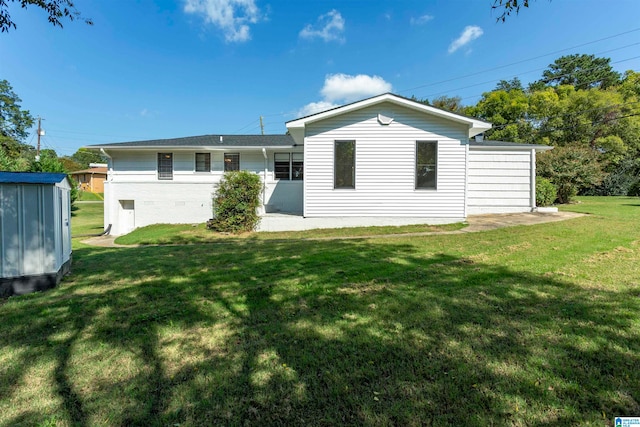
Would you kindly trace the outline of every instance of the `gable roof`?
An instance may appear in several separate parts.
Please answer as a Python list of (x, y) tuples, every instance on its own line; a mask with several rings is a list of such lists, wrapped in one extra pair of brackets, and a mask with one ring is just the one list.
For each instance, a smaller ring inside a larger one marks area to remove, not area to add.
[(29, 172), (0, 172), (0, 183), (23, 184), (56, 184), (66, 179), (66, 174), (62, 173)]
[(108, 167), (95, 167), (89, 169), (74, 171), (69, 173), (69, 175), (90, 174), (102, 174), (106, 175), (108, 171)]
[(367, 107), (385, 102), (389, 102), (412, 109), (419, 112), (449, 120), (468, 126), (469, 129), (468, 136), (472, 137), (487, 130), (491, 129), (492, 125), (490, 123), (433, 107), (408, 98), (403, 97), (390, 93), (386, 93), (372, 97), (300, 118), (286, 122), (286, 125), (289, 130), (302, 129), (307, 125), (315, 122)]
[(245, 147), (249, 148), (272, 147), (290, 147), (296, 145), (292, 137), (288, 135), (203, 135), (178, 138), (148, 140), (127, 142), (100, 144), (86, 146), (86, 148), (101, 149), (110, 149), (161, 148), (201, 148), (205, 149), (220, 148), (241, 148)]

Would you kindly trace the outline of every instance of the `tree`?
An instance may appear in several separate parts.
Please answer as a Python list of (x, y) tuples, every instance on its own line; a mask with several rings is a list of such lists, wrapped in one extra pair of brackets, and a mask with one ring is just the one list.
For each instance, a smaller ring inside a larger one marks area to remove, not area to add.
[(496, 86), (495, 90), (502, 90), (508, 92), (512, 90), (515, 90), (524, 91), (524, 89), (520, 80), (518, 77), (514, 77), (513, 79), (509, 80), (500, 80), (498, 84)]
[(484, 133), (487, 138), (493, 140), (503, 140), (517, 142), (525, 142), (530, 139), (533, 129), (531, 124), (528, 120), (529, 102), (528, 95), (521, 90), (513, 89), (509, 91), (500, 90), (484, 93), (477, 105), (466, 109), (465, 113), (492, 123), (494, 128)]
[(25, 148), (22, 142), (28, 135), (28, 130), (33, 124), (34, 120), (28, 110), (22, 110), (20, 104), (22, 101), (17, 95), (7, 80), (0, 80), (0, 144), (5, 151), (5, 154), (12, 158), (18, 157)]
[(507, 17), (514, 13), (519, 14), (521, 7), (529, 8), (530, 0), (493, 0), (492, 9), (502, 9), (501, 14), (497, 17), (496, 22), (505, 22)]
[(70, 161), (71, 160), (80, 165), (82, 165), (80, 169), (84, 169), (88, 168), (90, 163), (107, 163), (107, 159), (103, 155), (96, 151), (80, 148), (70, 157)]
[(603, 178), (603, 174), (594, 152), (586, 147), (572, 146), (557, 147), (552, 150), (540, 154), (537, 158), (537, 168), (539, 176), (549, 179), (557, 188), (557, 198), (560, 203), (567, 203), (571, 201), (575, 195), (582, 191), (595, 186), (599, 184)]
[(593, 55), (579, 54), (573, 54), (560, 57), (553, 62), (543, 73), (542, 83), (553, 86), (564, 85), (569, 85), (573, 86), (577, 89), (587, 89), (597, 87), (604, 89), (616, 85), (620, 82), (621, 77), (619, 73), (613, 70), (610, 64), (610, 58), (597, 58)]
[(34, 6), (43, 9), (48, 15), (48, 21), (55, 26), (63, 27), (62, 20), (67, 17), (70, 21), (77, 20), (82, 20), (89, 25), (93, 25), (92, 19), (83, 18), (80, 13), (76, 8), (72, 0), (0, 0), (0, 32), (7, 32), (12, 28), (16, 29), (17, 27), (10, 16), (8, 8), (8, 3), (20, 3), (21, 7), (26, 9), (29, 6)]

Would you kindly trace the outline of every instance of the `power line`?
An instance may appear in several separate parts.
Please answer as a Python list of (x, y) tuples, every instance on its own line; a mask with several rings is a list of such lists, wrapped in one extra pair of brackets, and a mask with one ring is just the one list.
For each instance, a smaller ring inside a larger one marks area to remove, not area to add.
[(640, 27), (634, 29), (588, 42), (570, 47), (566, 48), (518, 61), (479, 71), (469, 74), (422, 85), (407, 89), (401, 90), (397, 93), (402, 93), (414, 90), (462, 79), (478, 75), (527, 62), (563, 52), (603, 41), (614, 38), (634, 32), (640, 31)]

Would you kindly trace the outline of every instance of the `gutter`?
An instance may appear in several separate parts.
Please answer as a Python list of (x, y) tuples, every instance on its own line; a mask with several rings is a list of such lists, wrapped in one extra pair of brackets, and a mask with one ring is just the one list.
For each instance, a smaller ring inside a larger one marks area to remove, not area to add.
[(264, 157), (264, 165), (263, 194), (263, 198), (262, 203), (266, 214), (266, 186), (267, 178), (268, 162), (268, 158), (267, 154), (266, 149), (265, 147), (262, 147), (262, 153)]

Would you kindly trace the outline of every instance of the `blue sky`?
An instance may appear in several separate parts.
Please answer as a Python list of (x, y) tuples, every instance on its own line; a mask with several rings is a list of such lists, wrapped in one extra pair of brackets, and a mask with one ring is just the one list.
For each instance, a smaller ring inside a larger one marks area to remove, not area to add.
[(538, 0), (505, 23), (497, 23), (491, 0), (406, 1), (324, 0), (75, 0), (78, 9), (95, 23), (92, 27), (78, 21), (64, 23), (64, 29), (51, 27), (42, 11), (34, 7), (24, 10), (14, 3), (9, 9), (18, 28), (0, 35), (0, 79), (8, 80), (22, 100), (22, 107), (43, 118), (45, 148), (53, 148), (61, 155), (70, 155), (83, 145), (208, 134), (259, 134), (259, 117), (264, 115), (265, 133), (285, 133), (285, 122), (306, 113), (388, 91), (402, 95), (432, 98), (442, 95), (461, 96), (465, 104), (474, 104), (482, 93), (494, 88), (498, 80), (518, 77), (525, 83), (538, 79), (545, 67), (562, 54), (585, 53), (612, 58), (612, 67), (621, 72), (630, 69), (640, 71), (640, 1)]

